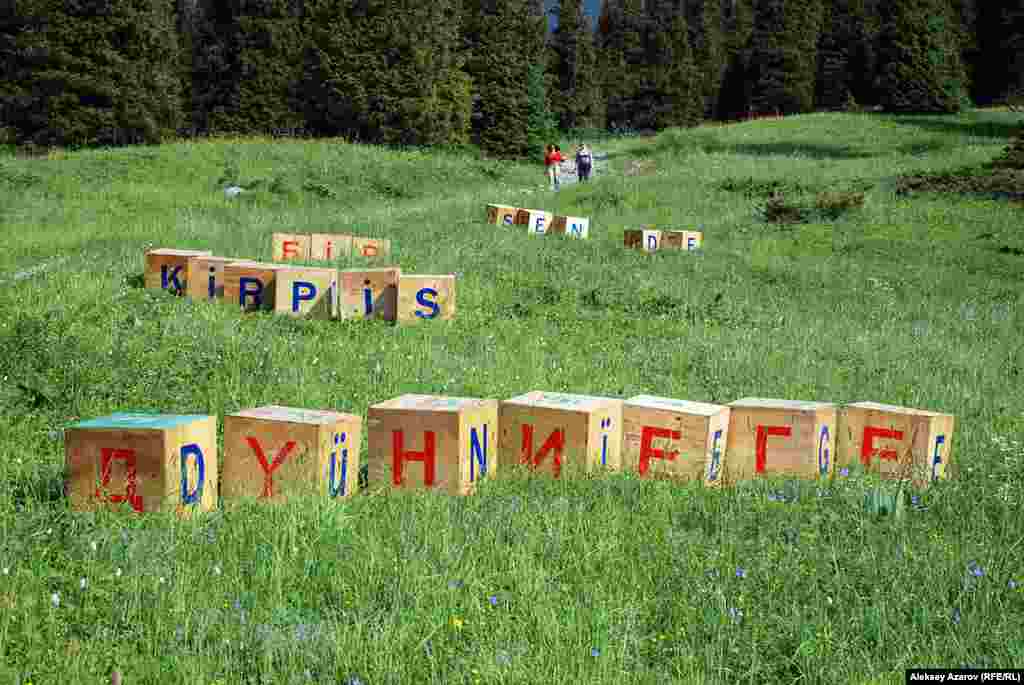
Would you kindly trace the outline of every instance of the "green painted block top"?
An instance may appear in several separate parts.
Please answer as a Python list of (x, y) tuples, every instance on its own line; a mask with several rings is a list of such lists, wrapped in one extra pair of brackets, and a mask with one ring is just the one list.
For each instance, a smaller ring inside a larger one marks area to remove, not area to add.
[(74, 424), (71, 428), (92, 429), (113, 429), (128, 430), (132, 429), (147, 430), (163, 430), (177, 427), (211, 417), (204, 415), (185, 415), (132, 413), (115, 413), (109, 416), (91, 419)]

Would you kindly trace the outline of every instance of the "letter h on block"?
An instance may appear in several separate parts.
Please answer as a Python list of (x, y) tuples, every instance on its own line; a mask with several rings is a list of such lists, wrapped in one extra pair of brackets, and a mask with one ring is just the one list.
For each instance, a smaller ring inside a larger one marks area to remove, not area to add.
[(731, 410), (726, 451), (727, 455), (725, 478), (727, 484), (756, 477), (783, 474), (807, 478), (828, 477), (832, 474), (835, 448), (837, 408), (832, 403), (756, 398), (745, 398), (728, 404)]
[(144, 282), (146, 289), (169, 290), (178, 295), (184, 295), (187, 287), (188, 261), (190, 257), (207, 256), (213, 255), (211, 251), (204, 251), (169, 249), (155, 249), (148, 251), (145, 255)]
[(81, 422), (69, 427), (64, 437), (68, 478), (67, 491), (73, 511), (88, 511), (103, 507), (128, 505), (137, 513), (157, 511), (170, 512), (183, 516), (216, 508), (218, 464), (217, 460), (216, 417), (200, 415), (165, 415), (130, 413), (118, 413)]
[(269, 405), (239, 412), (225, 417), (224, 432), (224, 463), (222, 495), (226, 503), (249, 497), (277, 503), (294, 497), (315, 496), (331, 498), (346, 497), (358, 490), (362, 418), (352, 414)]
[(729, 428), (730, 408), (726, 406), (642, 395), (627, 399), (623, 408), (623, 441), (622, 454), (624, 468), (637, 473), (642, 477), (664, 477), (685, 480), (700, 480), (710, 487), (720, 485)]
[(368, 410), (368, 482), (371, 487), (388, 487), (396, 489), (437, 490), (450, 494), (465, 495), (472, 494), (481, 478), (493, 474), (497, 468), (499, 451), (497, 446), (498, 400), (420, 395), (404, 395), (372, 406)]
[(571, 471), (621, 470), (621, 458), (623, 402), (617, 399), (580, 395), (535, 391), (500, 402), (500, 435), (499, 448), (506, 457), (505, 463), (510, 465), (516, 462), (510, 456), (518, 453), (518, 463), (532, 469), (549, 469), (553, 477), (560, 478), (564, 460), (569, 460)]
[(951, 449), (955, 420), (953, 415), (872, 402), (860, 402), (843, 407), (839, 412), (838, 447), (837, 463), (844, 466), (860, 463), (868, 470), (877, 471), (882, 478), (908, 480), (916, 487), (923, 487), (938, 479), (948, 478), (951, 472)]

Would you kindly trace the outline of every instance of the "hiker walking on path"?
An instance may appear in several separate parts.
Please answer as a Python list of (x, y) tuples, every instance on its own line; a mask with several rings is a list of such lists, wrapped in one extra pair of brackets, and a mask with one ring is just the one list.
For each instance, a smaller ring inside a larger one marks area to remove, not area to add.
[(560, 186), (559, 179), (559, 163), (564, 160), (558, 148), (553, 144), (548, 144), (545, 159), (546, 172), (551, 182), (552, 189), (558, 191)]
[(588, 145), (581, 143), (577, 145), (576, 156), (576, 165), (578, 178), (578, 182), (589, 181), (592, 169), (592, 155)]

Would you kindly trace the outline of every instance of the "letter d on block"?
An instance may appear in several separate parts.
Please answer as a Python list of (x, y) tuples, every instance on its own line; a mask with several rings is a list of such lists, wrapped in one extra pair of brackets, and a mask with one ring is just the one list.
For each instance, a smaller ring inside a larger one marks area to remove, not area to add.
[[(195, 442), (180, 447), (181, 494), (182, 505), (196, 504), (201, 502), (205, 480), (205, 460), (201, 449)], [(188, 492), (188, 456), (195, 456), (198, 472), (196, 486), (192, 492)]]

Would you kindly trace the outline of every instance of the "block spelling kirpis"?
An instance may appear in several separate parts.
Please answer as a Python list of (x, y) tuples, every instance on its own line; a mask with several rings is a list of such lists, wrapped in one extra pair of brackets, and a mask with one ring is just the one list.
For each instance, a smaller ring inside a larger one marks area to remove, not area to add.
[(310, 235), (310, 261), (325, 261), (332, 262), (344, 257), (349, 257), (352, 252), (353, 236), (342, 234), (329, 234), (315, 233)]
[(497, 225), (511, 225), (515, 224), (516, 214), (520, 209), (516, 207), (493, 204), (487, 205), (487, 223)]
[(585, 239), (588, 237), (589, 224), (589, 218), (573, 217), (556, 215), (549, 230), (550, 234), (558, 234), (576, 238)]
[(275, 307), (276, 284), (275, 279), (280, 272), (288, 267), (284, 264), (249, 261), (235, 261), (224, 265), (224, 300), (226, 304), (239, 306), (243, 311), (255, 311), (260, 310), (273, 311)]
[(276, 262), (299, 261), (310, 261), (310, 235), (306, 234), (278, 233), (272, 233), (272, 261)]
[(283, 268), (275, 277), (276, 289), (274, 302), (275, 312), (300, 317), (323, 319), (332, 319), (337, 317), (337, 292), (338, 270), (333, 268), (300, 267)]
[(213, 253), (208, 250), (203, 251), (162, 248), (148, 251), (145, 255), (144, 276), (144, 284), (147, 289), (169, 290), (183, 296), (186, 292), (187, 266), (189, 258), (197, 256), (209, 256)]
[(216, 508), (218, 468), (216, 430), (216, 417), (201, 415), (168, 415), (137, 413), (116, 413), (109, 416), (80, 422), (68, 428), (65, 434), (65, 447), (67, 474), (67, 491), (72, 509), (78, 511), (127, 506), (137, 513), (158, 511), (175, 513), (182, 516)]
[(721, 485), (721, 471), (726, 458), (730, 410), (727, 406), (644, 395), (638, 395), (625, 401), (623, 408), (623, 438), (622, 457), (623, 469), (637, 473), (642, 477), (664, 477), (685, 480), (700, 480), (710, 486)]
[(360, 416), (337, 412), (270, 405), (242, 411), (225, 417), (222, 496), (226, 504), (245, 498), (252, 498), (275, 502), (298, 496), (317, 496), (332, 499), (351, 495), (358, 490), (362, 420)]
[(420, 395), (404, 395), (372, 406), (367, 411), (368, 441), (367, 460), (369, 486), (399, 489), (436, 490), (452, 494), (467, 495), (473, 492), (481, 478), (494, 474), (499, 460), (497, 433), (498, 400)]
[(380, 319), (388, 321), (396, 321), (398, 285), (402, 269), (395, 267), (380, 268), (346, 269), (339, 271), (338, 304), (338, 317), (342, 319)]
[(758, 398), (744, 398), (730, 403), (730, 420), (726, 450), (727, 457), (724, 471), (726, 484), (761, 476), (782, 475), (811, 478), (828, 477), (833, 472), (836, 435), (837, 406), (831, 403)]
[(455, 296), (455, 275), (410, 275), (402, 274), (399, 279), (397, 309), (397, 320), (401, 323), (414, 323), (419, 321), (440, 320), (449, 320), (454, 317), (456, 305)]
[(231, 258), (215, 256), (198, 256), (189, 258), (187, 264), (187, 296), (194, 301), (209, 301), (222, 300), (224, 293), (224, 265), (240, 260), (236, 258)]

